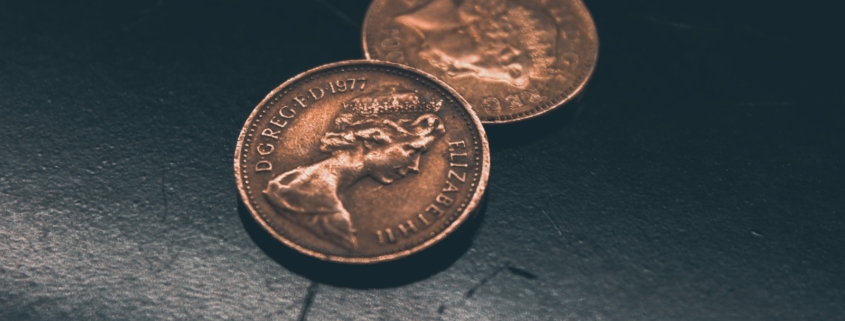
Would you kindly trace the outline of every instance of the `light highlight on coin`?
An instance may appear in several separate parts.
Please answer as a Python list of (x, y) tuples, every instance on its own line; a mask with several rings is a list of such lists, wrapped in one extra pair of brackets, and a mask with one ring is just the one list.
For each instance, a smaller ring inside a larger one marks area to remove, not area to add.
[(294, 77), (271, 92), (253, 111), (241, 133), (235, 155), (236, 180), (241, 197), (254, 218), (275, 238), (302, 253), (328, 261), (351, 263), (376, 263), (400, 258), (425, 249), (450, 234), (474, 212), (485, 190), (489, 169), (489, 153), (486, 137), (480, 122), (464, 100), (452, 89), (440, 81), (415, 69), (397, 64), (373, 61), (348, 61), (321, 66)]
[(408, 0), (404, 1), (374, 0), (365, 19), (363, 34), (365, 52), (368, 59), (384, 60), (405, 64), (428, 72), (449, 84), (465, 97), (484, 123), (507, 123), (540, 115), (573, 99), (581, 92), (593, 72), (598, 52), (598, 38), (593, 21), (581, 0)]

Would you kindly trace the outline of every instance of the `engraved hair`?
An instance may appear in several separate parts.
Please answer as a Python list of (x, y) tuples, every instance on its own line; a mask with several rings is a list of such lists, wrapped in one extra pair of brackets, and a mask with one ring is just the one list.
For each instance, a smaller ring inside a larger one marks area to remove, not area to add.
[(387, 144), (396, 141), (405, 141), (411, 138), (409, 144), (416, 149), (422, 149), (436, 138), (446, 134), (442, 119), (434, 113), (428, 113), (417, 116), (413, 114), (393, 114), (388, 117), (384, 115), (377, 117), (362, 117), (350, 112), (343, 112), (336, 117), (334, 124), (334, 129), (327, 132), (321, 140), (320, 150), (327, 153), (347, 149), (354, 149), (364, 141), (374, 142), (380, 144)]
[(552, 18), (546, 16), (541, 12), (530, 10), (512, 1), (494, 1), (490, 4), (479, 4), (475, 1), (467, 0), (459, 9), (462, 14), (472, 16), (481, 16), (480, 20), (475, 18), (470, 27), (471, 34), (479, 44), (495, 53), (495, 46), (506, 42), (514, 30), (521, 50), (525, 50), (534, 65), (528, 76), (538, 78), (546, 78), (560, 73), (560, 71), (552, 67), (556, 59), (555, 55), (556, 37), (556, 28), (549, 28), (545, 25), (555, 23), (548, 21)]

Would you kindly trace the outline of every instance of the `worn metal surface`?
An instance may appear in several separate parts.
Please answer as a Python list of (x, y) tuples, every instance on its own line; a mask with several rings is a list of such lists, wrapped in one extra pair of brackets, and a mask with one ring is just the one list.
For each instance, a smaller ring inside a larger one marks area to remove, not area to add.
[(582, 92), (595, 68), (599, 44), (598, 37), (593, 20), (581, 0), (533, 0), (529, 1), (485, 0), (456, 1), (452, 0), (406, 1), (376, 0), (370, 5), (363, 28), (363, 43), (366, 57), (406, 64), (429, 72), (452, 86), (464, 96), (485, 123), (507, 123), (539, 116), (572, 100)]
[(280, 248), (239, 210), (232, 170), (232, 152), (243, 122), (267, 91), (299, 72), (324, 63), (361, 57), (360, 26), (368, 3), (326, 0), (293, 2), (93, 1), (83, 5), (61, 1), (0, 1), (0, 313), (1, 320), (167, 320), (188, 319), (299, 320), (836, 320), (845, 315), (843, 161), (843, 126), (840, 51), (828, 43), (839, 38), (833, 10), (776, 2), (738, 1), (587, 1), (602, 38), (602, 57), (577, 119), (566, 108), (523, 123), (488, 128), (492, 166), (483, 220), (448, 247), (411, 263), (378, 269), (340, 269), (304, 259)]
[(490, 165), (487, 138), (480, 121), (463, 98), (448, 85), (418, 70), (402, 65), (371, 60), (353, 60), (324, 65), (299, 74), (276, 88), (256, 107), (243, 127), (235, 150), (234, 167), (236, 183), (242, 200), (254, 218), (279, 241), (305, 254), (327, 261), (366, 264), (395, 260), (421, 251), (447, 237), (476, 212), (487, 184)]

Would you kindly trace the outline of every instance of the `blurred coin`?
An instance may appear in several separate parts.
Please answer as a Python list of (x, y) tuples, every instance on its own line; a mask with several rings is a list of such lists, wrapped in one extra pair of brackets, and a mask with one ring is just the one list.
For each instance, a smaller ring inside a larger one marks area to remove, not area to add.
[(598, 38), (592, 18), (581, 0), (374, 0), (369, 8), (363, 30), (364, 47), (367, 58), (397, 62), (421, 69), (448, 83), (464, 96), (484, 123), (505, 123), (526, 119), (542, 114), (571, 100), (583, 90), (594, 69), (598, 50)]
[(292, 78), (271, 92), (253, 111), (240, 134), (235, 155), (236, 182), (245, 205), (259, 224), (278, 240), (302, 253), (328, 261), (366, 264), (398, 259), (426, 248), (447, 236), (469, 217), (476, 208), (485, 190), (489, 169), (489, 154), (486, 136), (479, 120), (462, 97), (441, 81), (410, 67), (392, 63), (360, 60), (336, 63), (318, 67)]

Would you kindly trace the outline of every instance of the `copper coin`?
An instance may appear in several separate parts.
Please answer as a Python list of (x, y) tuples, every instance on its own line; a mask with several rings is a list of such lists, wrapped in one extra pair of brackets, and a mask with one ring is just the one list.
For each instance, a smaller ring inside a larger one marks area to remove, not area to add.
[(506, 123), (534, 117), (562, 105), (576, 97), (582, 90), (593, 72), (598, 52), (598, 38), (592, 18), (581, 0), (374, 0), (369, 8), (363, 28), (364, 49), (367, 58), (402, 63), (428, 72), (452, 86), (467, 99), (484, 123)]
[(270, 234), (283, 243), (305, 254), (328, 261), (365, 264), (397, 259), (422, 250), (446, 237), (473, 214), (485, 190), (489, 169), (489, 152), (486, 136), (479, 120), (462, 97), (446, 84), (416, 69), (393, 63), (363, 60), (334, 63), (313, 69), (290, 79), (274, 90), (255, 108), (241, 131), (235, 155), (236, 182), (242, 199), (252, 215)]

